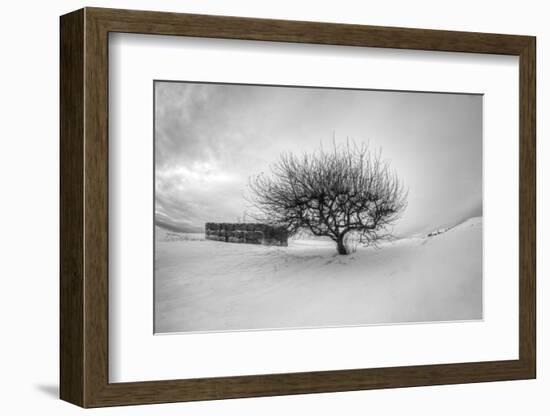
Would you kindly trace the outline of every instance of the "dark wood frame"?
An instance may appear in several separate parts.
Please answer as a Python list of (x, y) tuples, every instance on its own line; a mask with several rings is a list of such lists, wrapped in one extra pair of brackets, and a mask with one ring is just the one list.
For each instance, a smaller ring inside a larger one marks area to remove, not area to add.
[[(535, 85), (536, 41), (534, 37), (524, 36), (335, 24), (91, 8), (85, 8), (60, 17), (60, 58), (61, 74), (60, 107), (61, 173), (60, 218), (60, 394), (62, 399), (83, 407), (90, 407), (342, 391), (536, 378), (536, 276), (536, 219), (535, 118), (536, 94)], [(520, 194), (519, 334), (519, 359), (515, 360), (297, 373), (122, 383), (109, 383), (108, 376), (108, 38), (109, 32), (117, 32), (357, 46), (511, 55), (519, 56), (520, 74), (520, 141)]]

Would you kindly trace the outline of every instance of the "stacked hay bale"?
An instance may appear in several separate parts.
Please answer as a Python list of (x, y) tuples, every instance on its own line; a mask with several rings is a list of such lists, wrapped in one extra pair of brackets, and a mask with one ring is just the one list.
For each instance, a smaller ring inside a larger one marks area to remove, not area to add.
[(271, 226), (266, 224), (256, 223), (205, 223), (205, 235), (206, 239), (225, 242), (268, 245), (288, 246), (288, 231), (283, 227)]

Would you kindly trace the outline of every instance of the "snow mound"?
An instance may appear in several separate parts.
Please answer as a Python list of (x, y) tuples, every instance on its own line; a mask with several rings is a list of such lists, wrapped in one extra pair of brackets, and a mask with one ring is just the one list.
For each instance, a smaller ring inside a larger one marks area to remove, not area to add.
[(462, 227), (469, 227), (474, 226), (481, 225), (482, 219), (481, 217), (474, 217), (476, 218), (471, 218), (467, 220), (460, 224), (450, 227), (441, 228), (433, 231), (427, 234), (426, 237), (432, 237), (445, 233), (450, 230), (454, 229), (458, 229)]

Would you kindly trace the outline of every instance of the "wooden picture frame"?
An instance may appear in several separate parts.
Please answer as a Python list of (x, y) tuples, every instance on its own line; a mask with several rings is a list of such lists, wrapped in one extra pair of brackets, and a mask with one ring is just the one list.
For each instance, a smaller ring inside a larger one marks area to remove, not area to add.
[[(60, 20), (60, 138), (61, 142), (60, 167), (60, 398), (83, 407), (94, 407), (343, 391), (508, 380), (530, 379), (536, 377), (536, 299), (535, 294), (536, 234), (535, 64), (536, 42), (534, 37), (524, 36), (306, 22), (92, 8), (85, 8), (62, 16)], [(519, 57), (520, 184), (519, 301), (519, 359), (514, 360), (312, 372), (120, 383), (109, 383), (108, 374), (108, 139), (108, 36), (110, 32), (287, 42), (492, 54), (514, 55)]]

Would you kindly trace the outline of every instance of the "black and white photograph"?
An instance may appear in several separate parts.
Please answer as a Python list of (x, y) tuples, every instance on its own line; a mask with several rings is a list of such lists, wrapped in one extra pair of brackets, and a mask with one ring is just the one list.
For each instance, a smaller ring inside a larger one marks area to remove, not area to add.
[(483, 94), (375, 90), (301, 86), (212, 83), (192, 81), (158, 80), (154, 82), (154, 330), (155, 334), (313, 328), (483, 320), (483, 188)]

